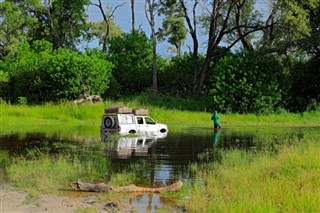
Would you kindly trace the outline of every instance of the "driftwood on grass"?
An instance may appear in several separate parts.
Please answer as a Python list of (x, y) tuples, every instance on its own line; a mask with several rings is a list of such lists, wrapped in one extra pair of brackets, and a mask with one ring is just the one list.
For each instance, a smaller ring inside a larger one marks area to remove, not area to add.
[(97, 95), (86, 95), (85, 93), (84, 98), (80, 98), (73, 101), (75, 104), (79, 104), (85, 102), (85, 101), (89, 101), (92, 105), (95, 102), (99, 101), (103, 101), (102, 100), (101, 96)]
[(175, 183), (168, 186), (161, 187), (155, 188), (142, 187), (138, 187), (133, 184), (126, 186), (111, 186), (107, 185), (104, 183), (89, 183), (77, 181), (69, 184), (72, 188), (78, 191), (89, 192), (104, 192), (108, 191), (121, 192), (150, 193), (159, 193), (177, 191), (183, 186), (182, 180), (181, 182), (180, 180)]

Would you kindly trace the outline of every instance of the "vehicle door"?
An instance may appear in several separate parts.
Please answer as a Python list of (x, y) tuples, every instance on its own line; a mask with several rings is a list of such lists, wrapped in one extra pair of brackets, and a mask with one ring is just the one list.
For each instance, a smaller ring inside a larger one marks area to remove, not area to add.
[(147, 131), (147, 127), (143, 116), (136, 116), (135, 119), (136, 117), (137, 129), (139, 132), (145, 132)]
[(145, 116), (144, 118), (146, 126), (146, 131), (149, 132), (157, 132), (158, 130), (158, 125), (157, 127), (156, 123), (151, 117)]

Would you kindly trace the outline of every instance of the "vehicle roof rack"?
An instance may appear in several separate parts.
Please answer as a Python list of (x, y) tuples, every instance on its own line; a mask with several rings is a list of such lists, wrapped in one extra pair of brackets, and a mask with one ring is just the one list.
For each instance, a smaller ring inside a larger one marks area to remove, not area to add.
[(148, 115), (148, 110), (146, 109), (133, 109), (133, 114), (136, 115)]
[(105, 113), (109, 114), (112, 113), (119, 113), (128, 114), (132, 113), (132, 109), (126, 106), (122, 106), (122, 107), (115, 106), (115, 107), (106, 108), (105, 111)]
[(149, 113), (147, 109), (132, 109), (126, 106), (120, 106), (122, 107), (116, 106), (114, 107), (106, 108), (105, 111), (106, 114), (131, 114), (144, 116), (142, 115), (148, 115), (148, 113)]

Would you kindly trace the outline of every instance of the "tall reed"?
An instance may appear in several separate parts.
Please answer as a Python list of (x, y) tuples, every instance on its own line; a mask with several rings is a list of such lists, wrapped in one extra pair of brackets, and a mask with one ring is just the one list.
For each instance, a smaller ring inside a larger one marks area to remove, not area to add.
[(319, 212), (320, 192), (319, 194), (320, 180), (320, 159), (319, 155), (320, 147), (319, 138), (307, 137), (303, 142), (294, 146), (284, 145), (276, 155), (265, 152), (256, 153), (254, 152), (245, 152), (238, 150), (233, 150), (224, 154), (222, 162), (218, 163), (212, 163), (208, 165), (210, 169), (200, 169), (196, 172), (204, 181), (204, 185), (195, 184), (191, 191), (191, 200), (185, 203), (187, 212)]
[[(132, 108), (145, 108), (149, 109), (150, 114), (156, 121), (168, 124), (170, 126), (184, 125), (193, 126), (201, 126), (208, 127), (212, 126), (211, 113), (205, 112), (197, 112), (172, 109), (167, 109), (156, 107), (146, 103), (140, 105), (134, 100), (124, 101), (117, 102), (109, 101), (93, 104), (86, 103), (80, 105), (76, 105), (72, 103), (50, 104), (40, 105), (35, 106), (0, 104), (0, 132), (17, 131), (22, 132), (42, 129), (47, 132), (63, 132), (72, 129), (81, 128), (85, 133), (94, 132), (94, 135), (98, 135), (102, 116), (104, 109), (113, 106), (128, 106)], [(280, 114), (262, 115), (244, 114), (220, 114), (220, 119), (223, 126), (302, 126), (320, 126), (320, 112), (307, 112), (302, 114), (284, 113)]]

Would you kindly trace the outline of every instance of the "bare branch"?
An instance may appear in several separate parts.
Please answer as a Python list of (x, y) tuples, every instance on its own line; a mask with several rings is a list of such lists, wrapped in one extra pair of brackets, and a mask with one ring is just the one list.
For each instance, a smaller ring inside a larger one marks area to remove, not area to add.
[(112, 13), (108, 14), (108, 17), (104, 10), (102, 5), (102, 1), (100, 0), (99, 0), (99, 4), (92, 3), (94, 4), (91, 5), (97, 6), (100, 10), (103, 17), (103, 19), (106, 24), (106, 32), (104, 36), (103, 45), (103, 51), (106, 51), (106, 47), (108, 38), (109, 37), (110, 29), (110, 20), (112, 19), (115, 12), (118, 8), (126, 4), (126, 2), (123, 3), (116, 6), (111, 12)]

